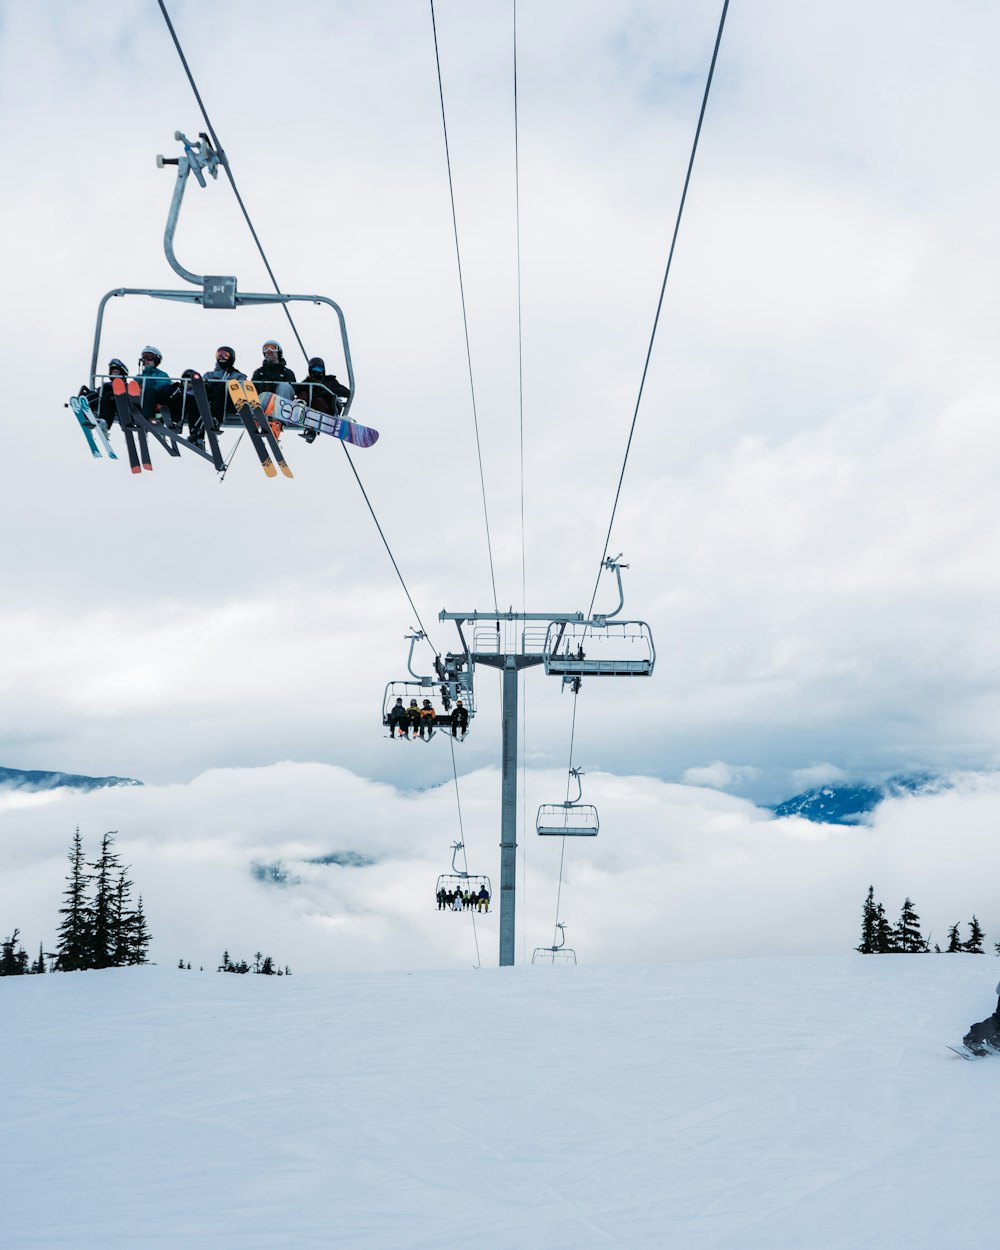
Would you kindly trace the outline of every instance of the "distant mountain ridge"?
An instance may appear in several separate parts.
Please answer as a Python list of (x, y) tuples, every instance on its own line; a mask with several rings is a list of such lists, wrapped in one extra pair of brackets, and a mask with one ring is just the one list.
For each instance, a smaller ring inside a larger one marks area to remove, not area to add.
[(892, 777), (881, 783), (835, 782), (803, 792), (771, 808), (777, 816), (799, 816), (814, 822), (853, 825), (863, 824), (867, 816), (885, 799), (906, 794), (932, 792), (946, 788), (947, 782), (932, 775), (922, 773)]
[(82, 791), (91, 791), (103, 788), (141, 786), (142, 782), (132, 778), (113, 776), (98, 777), (50, 771), (13, 769), (0, 766), (0, 787), (36, 791), (66, 788)]

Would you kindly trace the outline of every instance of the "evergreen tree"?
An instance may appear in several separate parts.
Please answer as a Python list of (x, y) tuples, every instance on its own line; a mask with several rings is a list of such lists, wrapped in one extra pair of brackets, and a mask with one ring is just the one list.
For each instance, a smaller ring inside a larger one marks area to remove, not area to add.
[(888, 922), (883, 905), (879, 902), (876, 906), (875, 921), (875, 953), (892, 953), (896, 950), (895, 939), (895, 932)]
[(22, 975), (28, 972), (27, 954), (23, 947), (18, 948), (19, 929), (15, 928), (12, 934), (0, 943), (0, 976)]
[(985, 936), (975, 915), (973, 915), (970, 925), (970, 936), (967, 942), (963, 945), (963, 950), (968, 953), (984, 954), (983, 943)]
[(120, 867), (114, 887), (112, 913), (112, 953), (114, 966), (125, 966), (137, 962), (142, 963), (144, 959), (134, 960), (136, 942), (136, 931), (138, 923), (138, 912), (131, 907), (131, 896), (132, 882), (127, 877), (127, 867)]
[(31, 971), (32, 974), (43, 974), (47, 972), (45, 960), (45, 956), (42, 943), (40, 942), (37, 960), (32, 964)]
[(900, 917), (895, 930), (895, 950), (902, 953), (914, 953), (926, 951), (927, 947), (920, 929), (920, 919), (913, 907), (911, 900), (907, 896), (902, 907)]
[(118, 855), (112, 850), (114, 832), (107, 832), (102, 836), (100, 856), (97, 861), (88, 865), (93, 870), (91, 878), (96, 889), (91, 906), (91, 953), (89, 966), (93, 968), (104, 968), (115, 966), (117, 943), (115, 929), (116, 895), (116, 881), (121, 868)]
[(71, 870), (67, 878), (68, 885), (64, 893), (66, 905), (59, 909), (59, 914), (65, 917), (58, 929), (57, 966), (61, 971), (74, 971), (89, 968), (92, 949), (92, 916), (86, 893), (89, 882), (84, 857), (81, 836), (77, 826), (69, 856)]
[(273, 960), (270, 956), (265, 957), (259, 970), (262, 975), (275, 975), (275, 970)]
[(147, 955), (152, 940), (146, 921), (142, 895), (140, 894), (135, 911), (129, 914), (128, 923), (128, 954), (127, 963), (131, 965), (142, 965), (148, 962)]
[(957, 921), (948, 931), (948, 940), (947, 953), (953, 953), (960, 952), (963, 948), (963, 944), (959, 936), (959, 925)]
[(877, 909), (874, 897), (873, 886), (870, 886), (863, 907), (861, 943), (854, 949), (861, 953), (868, 954), (875, 953), (877, 949)]

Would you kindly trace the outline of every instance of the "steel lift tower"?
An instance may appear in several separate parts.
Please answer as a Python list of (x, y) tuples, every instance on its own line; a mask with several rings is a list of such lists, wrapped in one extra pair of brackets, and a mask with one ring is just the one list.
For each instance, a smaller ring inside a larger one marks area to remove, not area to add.
[[(583, 613), (441, 612), (438, 619), (456, 621), (463, 651), (445, 657), (445, 667), (450, 670), (465, 668), (471, 677), (477, 665), (497, 669), (502, 673), (502, 756), (499, 966), (515, 965), (515, 935), (518, 705), (518, 680), (521, 670), (542, 665), (547, 675), (556, 676), (577, 691), (584, 676), (650, 677), (656, 657), (650, 627), (643, 621), (614, 620), (624, 603), (620, 557), (605, 559), (603, 567), (616, 572), (620, 601), (614, 612), (586, 618)], [(472, 639), (467, 638), (462, 626), (472, 626)]]

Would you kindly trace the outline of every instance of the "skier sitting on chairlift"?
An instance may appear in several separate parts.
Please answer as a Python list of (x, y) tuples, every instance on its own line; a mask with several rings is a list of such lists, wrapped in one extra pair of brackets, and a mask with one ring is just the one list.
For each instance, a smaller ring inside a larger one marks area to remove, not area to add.
[(420, 737), (428, 740), (433, 736), (436, 713), (430, 701), (425, 699), (420, 710), (420, 722), (419, 729)]
[(167, 405), (169, 409), (171, 428), (181, 433), (185, 420), (189, 428), (189, 441), (200, 447), (204, 447), (204, 427), (198, 407), (191, 388), (190, 380), (198, 372), (190, 368), (183, 371), (180, 381), (175, 382), (167, 397)]
[(413, 732), (413, 736), (417, 737), (419, 733), (420, 721), (420, 711), (416, 699), (411, 699), (408, 707), (406, 710), (407, 725)]
[(159, 367), (163, 356), (156, 347), (147, 346), (142, 349), (139, 360), (139, 372), (135, 375), (142, 388), (141, 403), (143, 415), (148, 418), (155, 416), (155, 407), (160, 403), (167, 404), (169, 395), (173, 387), (169, 374)]
[(389, 738), (394, 738), (398, 728), (401, 737), (408, 738), (407, 727), (407, 713), (401, 698), (397, 698), (395, 704), (388, 713)]
[(452, 714), (452, 731), (453, 737), (457, 737), (460, 728), (463, 739), (467, 731), (469, 722), (469, 715), (468, 711), (463, 704), (461, 699), (457, 699)]
[(262, 365), (253, 372), (252, 379), (260, 395), (273, 392), (287, 399), (293, 399), (292, 385), (296, 381), (294, 373), (288, 367), (283, 356), (281, 345), (274, 339), (265, 341), (262, 347), (263, 360)]
[(87, 399), (94, 416), (104, 422), (109, 429), (113, 423), (117, 414), (116, 406), (110, 378), (116, 376), (127, 379), (128, 371), (124, 363), (118, 358), (112, 358), (108, 366), (108, 379), (97, 389), (92, 389), (86, 386), (80, 388), (79, 394)]
[(209, 399), (210, 408), (218, 430), (222, 427), (226, 412), (236, 412), (235, 407), (228, 391), (227, 384), (231, 379), (246, 380), (246, 374), (236, 370), (235, 366), (236, 358), (234, 348), (224, 345), (218, 348), (215, 353), (216, 367), (203, 375)]

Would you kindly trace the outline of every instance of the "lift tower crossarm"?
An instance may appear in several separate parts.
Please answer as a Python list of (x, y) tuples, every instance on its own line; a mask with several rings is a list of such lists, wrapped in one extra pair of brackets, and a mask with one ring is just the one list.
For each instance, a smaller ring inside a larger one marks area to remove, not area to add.
[(470, 611), (466, 612), (450, 612), (442, 610), (437, 618), (442, 621), (451, 620), (460, 622), (469, 621), (539, 621), (581, 623), (586, 619), (582, 612), (566, 613), (517, 613), (512, 611), (502, 612), (495, 611), (489, 612)]

